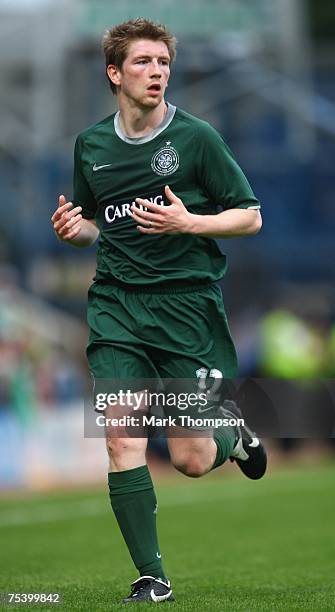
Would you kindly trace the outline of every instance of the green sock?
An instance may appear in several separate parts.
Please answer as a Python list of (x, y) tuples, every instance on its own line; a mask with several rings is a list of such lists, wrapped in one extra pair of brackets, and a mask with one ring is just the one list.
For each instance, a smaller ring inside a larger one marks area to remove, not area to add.
[(216, 428), (213, 437), (214, 441), (217, 446), (217, 453), (215, 461), (213, 465), (212, 470), (221, 465), (229, 458), (235, 445), (236, 439), (236, 430), (234, 426), (230, 426)]
[(156, 524), (157, 501), (147, 464), (139, 467), (121, 472), (109, 472), (108, 478), (110, 497), (112, 507), (121, 531), (135, 565), (141, 576), (148, 575), (158, 578), (165, 579), (158, 542)]

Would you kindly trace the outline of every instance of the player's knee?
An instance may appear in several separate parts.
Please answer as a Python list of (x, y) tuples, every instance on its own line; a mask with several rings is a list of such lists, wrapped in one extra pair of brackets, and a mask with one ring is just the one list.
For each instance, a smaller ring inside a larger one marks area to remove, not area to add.
[(206, 470), (199, 456), (190, 453), (186, 453), (177, 457), (173, 460), (173, 464), (176, 469), (181, 472), (185, 475), (192, 478), (196, 478), (200, 477), (206, 473)]
[(110, 457), (115, 460), (119, 460), (132, 455), (138, 455), (145, 452), (145, 447), (146, 443), (142, 439), (136, 438), (115, 438), (111, 437), (107, 439), (107, 450)]

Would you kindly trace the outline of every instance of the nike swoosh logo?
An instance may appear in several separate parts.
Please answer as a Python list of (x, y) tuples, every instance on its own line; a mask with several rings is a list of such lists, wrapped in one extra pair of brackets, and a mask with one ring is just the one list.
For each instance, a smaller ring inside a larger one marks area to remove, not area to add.
[(150, 595), (153, 602), (157, 602), (156, 603), (167, 600), (170, 596), (172, 594), (172, 590), (170, 590), (165, 594), (160, 596), (155, 594), (154, 589), (151, 589)]
[(260, 443), (258, 437), (257, 439), (256, 437), (252, 439), (252, 441), (249, 445), (249, 447), (254, 447), (252, 448), (258, 447)]
[(199, 405), (198, 409), (198, 413), (200, 414), (208, 411), (210, 410), (213, 410), (213, 406), (205, 407), (207, 408), (201, 408)]
[(94, 172), (107, 167), (109, 167), (113, 164), (108, 164), (98, 165), (95, 163), (92, 169), (93, 169)]

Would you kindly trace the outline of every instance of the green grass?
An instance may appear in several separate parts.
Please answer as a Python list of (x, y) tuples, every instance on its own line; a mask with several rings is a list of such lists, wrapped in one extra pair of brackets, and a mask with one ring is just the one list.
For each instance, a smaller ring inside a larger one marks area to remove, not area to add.
[[(165, 568), (173, 582), (176, 604), (163, 604), (163, 608), (184, 611), (252, 611), (334, 610), (335, 592), (335, 465), (325, 465), (318, 467), (293, 468), (274, 472), (260, 482), (249, 481), (238, 474), (224, 473), (224, 469), (200, 480), (189, 480), (180, 476), (175, 480), (162, 482), (157, 488), (159, 503), (158, 516), (161, 546)], [(0, 515), (1, 566), (1, 590), (13, 592), (62, 592), (64, 604), (57, 606), (32, 606), (36, 610), (124, 610), (117, 602), (128, 593), (129, 584), (136, 576), (111, 514), (105, 490), (31, 496), (2, 500)], [(21, 605), (8, 609), (23, 610), (27, 606)], [(152, 608), (152, 604), (146, 604), (140, 609)]]

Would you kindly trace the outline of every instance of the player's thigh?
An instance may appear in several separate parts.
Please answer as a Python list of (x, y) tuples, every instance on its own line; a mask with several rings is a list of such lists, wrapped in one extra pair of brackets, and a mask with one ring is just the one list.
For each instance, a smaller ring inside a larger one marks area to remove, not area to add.
[[(237, 376), (237, 357), (235, 347), (232, 339), (224, 306), (220, 286), (214, 285), (200, 291), (180, 296), (178, 307), (183, 312), (184, 327), (180, 328), (173, 344), (166, 353), (159, 367), (159, 372), (162, 378), (193, 379), (199, 380), (204, 374), (204, 369), (211, 378), (220, 377), (230, 379)], [(167, 320), (166, 325), (170, 325)]]
[[(231, 380), (237, 373), (237, 365), (236, 352), (231, 336), (223, 304), (220, 287), (214, 286), (196, 293), (185, 296), (185, 300), (182, 306), (189, 315), (188, 321), (185, 325), (184, 333), (175, 344), (174, 351), (166, 352), (159, 366), (159, 373), (165, 381), (165, 389), (167, 397), (176, 399), (165, 404), (165, 417), (169, 416), (175, 420), (177, 426), (181, 426), (185, 431), (191, 429), (191, 437), (195, 438), (194, 429), (199, 431), (203, 429), (208, 430), (208, 419), (215, 417), (217, 409), (229, 395), (231, 387)], [(169, 427), (168, 436), (182, 437), (175, 427)], [(185, 350), (184, 336), (188, 337), (186, 342), (192, 346), (193, 337), (193, 350)], [(207, 435), (199, 432), (199, 446), (206, 443), (201, 439)], [(185, 437), (190, 438), (189, 433), (185, 433)], [(171, 443), (178, 445), (179, 441)]]
[(131, 381), (134, 386), (138, 380), (138, 385), (143, 385), (142, 380), (149, 379), (155, 379), (158, 375), (157, 370), (150, 357), (144, 349), (138, 345), (106, 343), (102, 342), (91, 342), (87, 348), (87, 356), (90, 372), (95, 380), (102, 379), (124, 381)]
[[(146, 407), (139, 406), (135, 414), (133, 407), (125, 404), (108, 406), (104, 412), (105, 422), (105, 432), (106, 446), (109, 457), (115, 468), (119, 468), (128, 469), (136, 464), (141, 465), (145, 463), (145, 456), (147, 445), (147, 430), (143, 423), (143, 415), (146, 414)], [(132, 398), (130, 394), (128, 402), (132, 402)]]
[(94, 405), (98, 406), (97, 399), (104, 401), (107, 406), (104, 410), (105, 424), (105, 434), (107, 450), (110, 457), (117, 460), (124, 456), (144, 454), (147, 446), (147, 434), (146, 429), (143, 425), (143, 416), (147, 411), (145, 389), (147, 379), (152, 380), (157, 373), (149, 358), (144, 351), (137, 347), (120, 347), (107, 344), (91, 343), (87, 351), (89, 367), (94, 380)]

